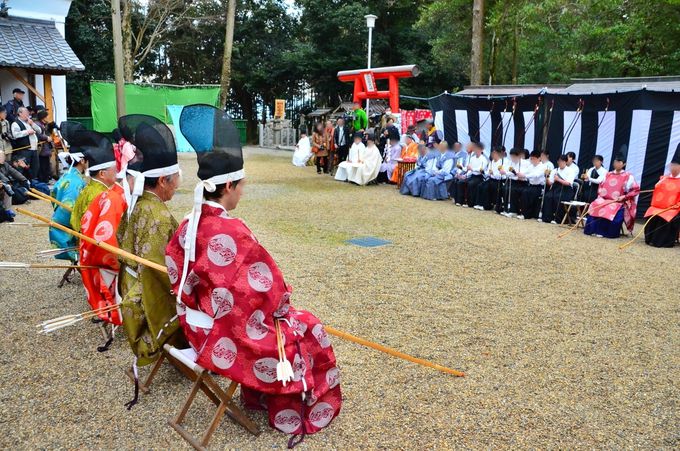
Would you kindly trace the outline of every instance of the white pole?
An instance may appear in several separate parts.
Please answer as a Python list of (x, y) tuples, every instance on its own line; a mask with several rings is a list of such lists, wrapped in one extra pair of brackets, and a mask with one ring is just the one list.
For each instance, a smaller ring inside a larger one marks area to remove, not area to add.
[[(372, 41), (372, 31), (373, 27), (368, 27), (368, 57), (367, 68), (370, 69), (371, 67), (371, 63)], [(370, 125), (370, 99), (366, 99), (366, 112), (368, 117), (369, 123), (369, 127)]]

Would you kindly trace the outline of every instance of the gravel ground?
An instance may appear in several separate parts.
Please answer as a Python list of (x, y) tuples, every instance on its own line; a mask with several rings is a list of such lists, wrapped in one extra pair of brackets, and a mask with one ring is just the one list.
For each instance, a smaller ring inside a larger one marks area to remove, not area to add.
[[(679, 448), (680, 342), (678, 249), (656, 249), (637, 243), (624, 252), (617, 250), (623, 240), (609, 241), (574, 233), (559, 241), (557, 227), (402, 196), (392, 186), (360, 187), (336, 182), (310, 168), (292, 168), (289, 152), (247, 149), (247, 193), (235, 213), (244, 219), (278, 262), (295, 290), (293, 304), (310, 310), (332, 326), (468, 373), (466, 378), (456, 378), (407, 363), (336, 338), (333, 343), (342, 372), (344, 410), (329, 428), (305, 440), (301, 449), (562, 448)], [(49, 336), (36, 336), (34, 326), (42, 320), (87, 309), (83, 289), (77, 284), (58, 289), (59, 270), (12, 271), (0, 272), (0, 323), (5, 339), (0, 342), (0, 447), (4, 449), (68, 448), (187, 449), (187, 444), (166, 423), (189, 392), (189, 383), (168, 365), (161, 370), (151, 393), (129, 412), (122, 405), (132, 397), (132, 387), (122, 372), (131, 362), (131, 352), (121, 335), (107, 354), (94, 351), (103, 339), (94, 325), (67, 328)], [(265, 417), (260, 412), (252, 415), (265, 432), (256, 439), (226, 419), (211, 441), (212, 449), (284, 449), (286, 436), (268, 428)], [(46, 229), (8, 226), (0, 224), (0, 260), (39, 262), (34, 252), (49, 248)], [(170, 205), (177, 218), (189, 211), (196, 164), (191, 156), (182, 156), (184, 185)], [(345, 239), (369, 235), (391, 240), (393, 245), (369, 249), (344, 244)], [(203, 399), (190, 411), (188, 422), (191, 431), (205, 423), (213, 411)], [(46, 216), (49, 206), (34, 200), (28, 208)]]

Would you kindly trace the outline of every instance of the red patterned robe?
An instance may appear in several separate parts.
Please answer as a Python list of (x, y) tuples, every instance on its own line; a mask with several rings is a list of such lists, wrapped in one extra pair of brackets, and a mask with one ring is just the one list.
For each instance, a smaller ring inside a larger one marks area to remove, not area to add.
[[(94, 309), (116, 304), (116, 288), (119, 265), (116, 256), (99, 247), (81, 240), (80, 249), (80, 264), (87, 266), (97, 266), (102, 269), (82, 269), (81, 273), (90, 306)], [(113, 187), (97, 196), (91, 203), (81, 220), (81, 233), (102, 242), (118, 247), (116, 232), (122, 217), (127, 208), (122, 187), (116, 183)], [(118, 326), (122, 324), (119, 310), (98, 314), (98, 316), (103, 320)]]
[[(624, 207), (624, 222), (628, 231), (632, 232), (634, 226), (637, 209), (636, 197), (639, 195), (640, 187), (633, 178), (630, 189), (626, 189), (629, 179), (633, 177), (631, 173), (623, 170), (619, 173), (612, 171), (607, 174), (598, 189), (598, 198), (590, 204), (590, 217), (602, 218), (612, 222), (620, 209)], [(622, 202), (615, 202), (614, 200), (622, 195), (626, 197)]]
[[(276, 263), (241, 220), (230, 217), (218, 203), (204, 202), (196, 239), (196, 261), (189, 263), (187, 277), (178, 308), (180, 323), (191, 346), (198, 353), (197, 364), (241, 384), (243, 400), (248, 408), (268, 408), (270, 425), (288, 434), (314, 433), (327, 426), (340, 411), (341, 399), (339, 372), (329, 338), (319, 320), (309, 312), (297, 310), (290, 305), (291, 287), (287, 285)], [(166, 263), (173, 290), (177, 292), (181, 281), (184, 256), (183, 246), (187, 227), (185, 219), (166, 248)], [(285, 387), (276, 378), (276, 367), (279, 360), (274, 320), (282, 317), (286, 322), (280, 322), (285, 344), (285, 353), (293, 368), (295, 376)], [(191, 309), (199, 310), (214, 319), (213, 327), (206, 329), (187, 324), (187, 312)]]

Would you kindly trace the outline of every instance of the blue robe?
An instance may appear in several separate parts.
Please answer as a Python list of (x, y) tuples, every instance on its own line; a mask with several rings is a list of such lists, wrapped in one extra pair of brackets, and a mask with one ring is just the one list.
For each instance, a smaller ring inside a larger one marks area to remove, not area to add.
[(456, 161), (454, 152), (450, 151), (446, 151), (445, 153), (441, 154), (437, 161), (437, 168), (434, 174), (427, 178), (424, 182), (424, 186), (421, 192), (421, 197), (428, 200), (443, 200), (448, 199), (448, 182), (454, 178), (453, 171), (455, 168)]
[(426, 155), (418, 158), (415, 169), (406, 173), (400, 191), (402, 195), (410, 194), (414, 196), (419, 196), (420, 194), (422, 181), (427, 179), (432, 174), (427, 171), (433, 171), (436, 167), (436, 162), (440, 152), (431, 149)]
[(602, 218), (588, 215), (584, 229), (584, 233), (588, 235), (594, 235), (592, 234), (600, 235), (607, 238), (619, 238), (621, 235), (621, 230), (624, 220), (624, 210), (622, 207), (616, 214), (612, 221)]
[[(86, 183), (81, 173), (75, 167), (71, 167), (55, 184), (52, 191), (52, 197), (72, 208), (81, 190), (85, 187)], [(78, 242), (77, 238), (65, 232), (50, 226), (49, 233), (50, 243), (57, 248), (64, 248), (77, 246)], [(53, 204), (54, 210), (52, 217), (53, 221), (70, 228), (70, 221), (71, 213), (67, 210), (60, 206)], [(78, 251), (71, 251), (58, 254), (55, 258), (64, 260), (77, 261)]]
[[(461, 149), (461, 150), (454, 154), (454, 168), (452, 171), (454, 177), (460, 174), (464, 174), (467, 170), (467, 167), (469, 158), (469, 154), (465, 150)], [(459, 164), (464, 168), (462, 170), (456, 166)]]

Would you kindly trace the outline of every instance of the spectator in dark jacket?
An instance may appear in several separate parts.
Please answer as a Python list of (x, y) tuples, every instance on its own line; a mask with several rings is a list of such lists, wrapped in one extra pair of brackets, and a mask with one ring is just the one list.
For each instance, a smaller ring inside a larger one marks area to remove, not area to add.
[(19, 88), (15, 88), (12, 92), (13, 93), (13, 97), (5, 106), (7, 113), (7, 119), (11, 125), (17, 118), (18, 114), (18, 110), (20, 107), (24, 107), (23, 98), (25, 93), (26, 92)]
[(345, 118), (338, 118), (336, 126), (334, 132), (334, 142), (336, 149), (336, 153), (338, 157), (338, 163), (346, 160), (349, 150), (351, 144), (350, 133), (349, 127), (345, 123)]
[(39, 127), (41, 131), (37, 133), (38, 141), (43, 144), (39, 144), (39, 159), (38, 180), (42, 183), (48, 183), (50, 178), (51, 172), (52, 141), (51, 132), (51, 128), (48, 128), (48, 112), (44, 109), (37, 111), (35, 124)]
[(28, 180), (22, 175), (20, 171), (5, 161), (6, 159), (4, 152), (0, 152), (0, 183), (3, 187), (0, 191), (0, 218), (4, 218), (4, 220), (9, 220), (14, 217), (14, 213), (11, 209), (11, 204), (21, 204), (26, 202), (27, 198), (25, 194), (29, 187)]

